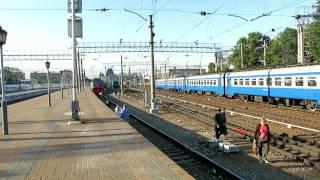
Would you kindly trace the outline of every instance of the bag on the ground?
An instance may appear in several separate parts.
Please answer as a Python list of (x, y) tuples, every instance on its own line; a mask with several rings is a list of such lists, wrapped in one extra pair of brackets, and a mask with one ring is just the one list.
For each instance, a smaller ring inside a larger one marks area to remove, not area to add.
[(257, 153), (257, 146), (255, 140), (252, 144), (252, 153), (255, 154)]

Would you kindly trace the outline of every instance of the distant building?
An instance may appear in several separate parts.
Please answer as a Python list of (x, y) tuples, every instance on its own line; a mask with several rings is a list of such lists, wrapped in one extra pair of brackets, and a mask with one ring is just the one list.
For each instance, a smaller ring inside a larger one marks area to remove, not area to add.
[[(170, 78), (179, 77), (183, 77), (187, 76), (187, 77), (189, 76), (200, 75), (200, 69), (169, 69), (169, 76)], [(201, 69), (201, 74), (205, 74), (206, 73), (206, 69)]]
[(115, 82), (119, 83), (119, 78), (118, 76), (114, 74), (113, 70), (110, 68), (109, 68), (106, 73), (105, 80), (106, 83), (106, 87), (111, 88), (114, 83)]
[(62, 72), (62, 76), (63, 84), (65, 85), (70, 84), (68, 85), (72, 84), (72, 71), (70, 70), (63, 70)]
[[(41, 72), (34, 72), (30, 73), (30, 79), (33, 84), (43, 84), (47, 83), (47, 73)], [(50, 72), (49, 76), (50, 78), (50, 82), (54, 84), (60, 84), (61, 82), (61, 77), (60, 72)], [(72, 80), (72, 71), (68, 70), (64, 70), (62, 74), (62, 79), (64, 84), (71, 84)]]

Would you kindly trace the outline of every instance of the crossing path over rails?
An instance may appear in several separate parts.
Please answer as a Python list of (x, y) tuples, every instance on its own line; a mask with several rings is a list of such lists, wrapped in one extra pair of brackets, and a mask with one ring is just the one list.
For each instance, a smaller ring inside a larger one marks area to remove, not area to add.
[(25, 178), (44, 179), (152, 179), (156, 177), (160, 179), (194, 179), (172, 161), (134, 129), (117, 116), (101, 102), (97, 98), (89, 89), (79, 94), (80, 110), (80, 118), (84, 124), (76, 124), (68, 125), (70, 108), (71, 96), (66, 96), (62, 100), (59, 92), (52, 93), (52, 106), (47, 108), (47, 98), (42, 96), (18, 103), (9, 106), (9, 119), (10, 135), (6, 136), (0, 135), (0, 178), (19, 179)]

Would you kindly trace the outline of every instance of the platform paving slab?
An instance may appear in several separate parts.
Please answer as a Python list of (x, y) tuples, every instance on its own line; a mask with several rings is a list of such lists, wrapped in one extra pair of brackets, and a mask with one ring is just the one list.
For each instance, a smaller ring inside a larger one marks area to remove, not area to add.
[(42, 96), (25, 101), (13, 104), (8, 107), (9, 131), (10, 134), (6, 136), (0, 135), (0, 179), (117, 179), (194, 179), (190, 175), (176, 164), (128, 124), (118, 117), (114, 112), (109, 109), (88, 89), (79, 94), (80, 110), (80, 117), (83, 123), (67, 125), (70, 120), (71, 96), (65, 91), (65, 96), (62, 100), (60, 92), (52, 93), (52, 106), (48, 107), (47, 96)]

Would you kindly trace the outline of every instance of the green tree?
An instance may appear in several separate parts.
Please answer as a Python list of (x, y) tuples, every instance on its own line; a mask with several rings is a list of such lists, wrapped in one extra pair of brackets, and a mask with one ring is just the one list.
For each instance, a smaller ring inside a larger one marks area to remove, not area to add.
[[(230, 64), (231, 64), (237, 69), (241, 68), (241, 44), (244, 46), (242, 47), (246, 46), (247, 42), (248, 41), (246, 37), (241, 37), (237, 42), (237, 43), (234, 49), (233, 53), (229, 58), (229, 60)], [(243, 53), (244, 59), (248, 58), (246, 53)]]
[(320, 0), (317, 0), (316, 3), (315, 10), (315, 14), (316, 16), (314, 18), (316, 22), (320, 22)]
[(4, 78), (7, 84), (16, 84), (22, 82), (20, 81), (25, 79), (25, 73), (24, 73), (18, 68), (8, 67), (4, 67)]
[(261, 66), (261, 65), (263, 61), (263, 51), (264, 39), (266, 42), (267, 46), (269, 46), (271, 42), (271, 40), (269, 36), (263, 35), (259, 32), (252, 32), (248, 34), (248, 40), (245, 53), (249, 55), (248, 56), (246, 60), (245, 58), (244, 64), (248, 67), (252, 67)]
[(213, 63), (209, 63), (208, 68), (208, 73), (214, 73), (215, 72), (215, 68), (217, 66)]
[(286, 28), (283, 32), (279, 34), (276, 38), (272, 40), (271, 47), (268, 48), (267, 59), (267, 63), (269, 66), (282, 65), (294, 64), (297, 63), (297, 30), (290, 28)]
[(236, 69), (241, 67), (241, 44), (242, 44), (244, 67), (252, 67), (261, 66), (263, 59), (263, 48), (264, 40), (265, 40), (267, 45), (270, 45), (271, 41), (270, 37), (264, 35), (259, 32), (252, 32), (248, 34), (248, 37), (242, 37), (238, 40), (235, 48), (232, 55), (229, 57), (230, 62)]

